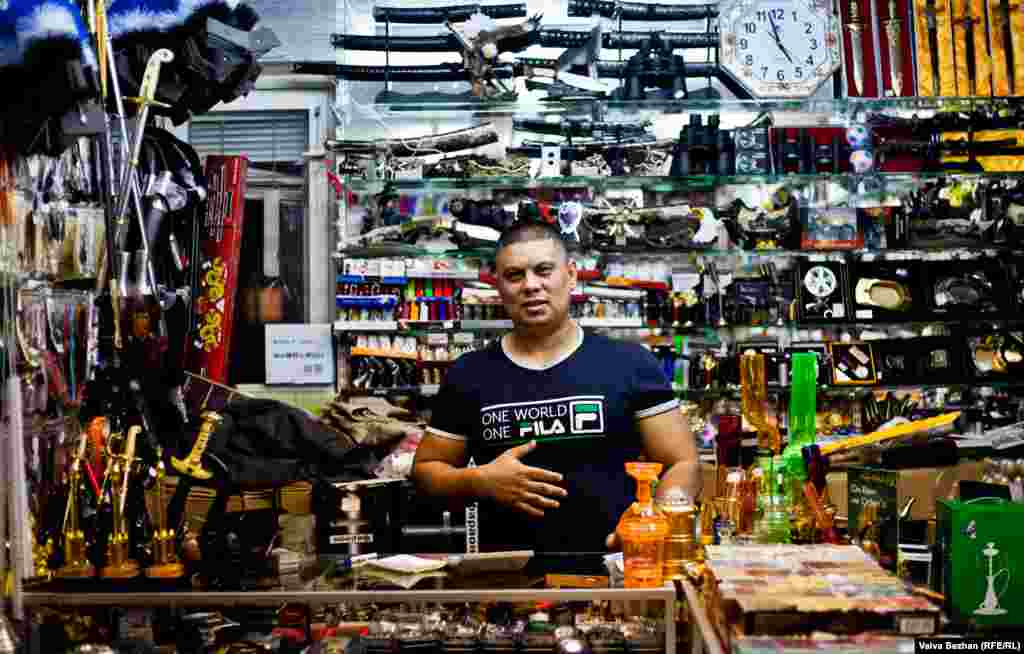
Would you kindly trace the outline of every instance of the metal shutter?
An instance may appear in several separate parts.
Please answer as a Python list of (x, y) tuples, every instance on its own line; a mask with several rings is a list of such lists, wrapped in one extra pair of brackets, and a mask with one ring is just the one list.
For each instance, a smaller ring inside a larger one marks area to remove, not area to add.
[(195, 117), (189, 122), (189, 141), (202, 159), (209, 154), (244, 154), (253, 162), (302, 162), (304, 152), (308, 151), (308, 112), (304, 110), (254, 110), (248, 111), (215, 112)]

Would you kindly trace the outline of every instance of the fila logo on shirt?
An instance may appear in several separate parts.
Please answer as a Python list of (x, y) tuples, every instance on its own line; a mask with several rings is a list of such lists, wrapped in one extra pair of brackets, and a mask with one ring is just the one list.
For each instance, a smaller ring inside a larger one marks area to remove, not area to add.
[(505, 443), (532, 440), (557, 440), (593, 437), (604, 434), (604, 396), (570, 396), (534, 402), (512, 403), (484, 407), (481, 411), (481, 420), (484, 441)]

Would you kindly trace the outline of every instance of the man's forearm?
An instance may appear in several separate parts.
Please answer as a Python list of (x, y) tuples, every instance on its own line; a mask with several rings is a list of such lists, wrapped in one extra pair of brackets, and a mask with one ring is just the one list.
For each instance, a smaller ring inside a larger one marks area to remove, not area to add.
[(413, 478), (418, 487), (429, 495), (457, 499), (471, 499), (479, 497), (480, 493), (479, 473), (477, 468), (458, 468), (446, 463), (438, 461), (429, 461), (415, 464), (413, 470)]
[(682, 460), (675, 463), (662, 475), (657, 486), (657, 496), (661, 496), (672, 487), (681, 487), (695, 502), (698, 498), (701, 490), (702, 480), (699, 460)]

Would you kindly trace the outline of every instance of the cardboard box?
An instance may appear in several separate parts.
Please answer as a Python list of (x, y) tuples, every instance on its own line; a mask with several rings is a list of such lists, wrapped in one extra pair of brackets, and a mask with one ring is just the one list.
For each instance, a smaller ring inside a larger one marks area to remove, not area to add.
[(1020, 526), (1024, 521), (1024, 504), (1007, 502), (993, 497), (974, 501), (940, 500), (938, 504), (936, 556), (939, 572), (936, 587), (945, 597), (945, 608), (954, 624), (970, 626), (972, 630), (1014, 627), (1024, 624), (1024, 552), (1021, 548)]
[(247, 182), (248, 160), (243, 156), (209, 155), (206, 162), (205, 172), (208, 185), (207, 211), (200, 229), (200, 293), (196, 300), (196, 321), (192, 342), (188, 343), (188, 370), (218, 383), (227, 384), (231, 342), (238, 285), (238, 274)]
[[(864, 506), (870, 502), (877, 502), (879, 506), (878, 518), (881, 523), (896, 522), (897, 515), (911, 497), (916, 498), (908, 516), (908, 520), (930, 520), (936, 517), (936, 501), (956, 494), (956, 484), (961, 480), (980, 480), (984, 466), (977, 462), (965, 462), (956, 466), (944, 468), (923, 468), (895, 470), (853, 466), (847, 470), (849, 532), (852, 538), (858, 534), (861, 526), (860, 519)], [(889, 537), (879, 544), (884, 561), (895, 562), (899, 533), (898, 526), (895, 530), (884, 530)]]

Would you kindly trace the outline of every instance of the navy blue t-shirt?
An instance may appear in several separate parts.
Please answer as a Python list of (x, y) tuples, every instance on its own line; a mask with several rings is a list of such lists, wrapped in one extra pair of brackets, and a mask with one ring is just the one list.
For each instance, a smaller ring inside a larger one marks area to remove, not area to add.
[(481, 550), (488, 551), (532, 549), (538, 552), (604, 552), (606, 538), (635, 497), (635, 481), (626, 475), (624, 463), (638, 460), (643, 447), (635, 422), (679, 407), (661, 367), (650, 352), (638, 345), (591, 334), (583, 335), (581, 344), (563, 360), (543, 370), (526, 368), (510, 359), (499, 343), (462, 356), (450, 367), (436, 399), (428, 432), (444, 437), (466, 439), (468, 456), (478, 465), (487, 464), (511, 447), (536, 439), (538, 447), (523, 459), (524, 464), (562, 473), (568, 497), (560, 499), (559, 509), (545, 509), (545, 518), (538, 519), (492, 502), (481, 501), (479, 513)]

